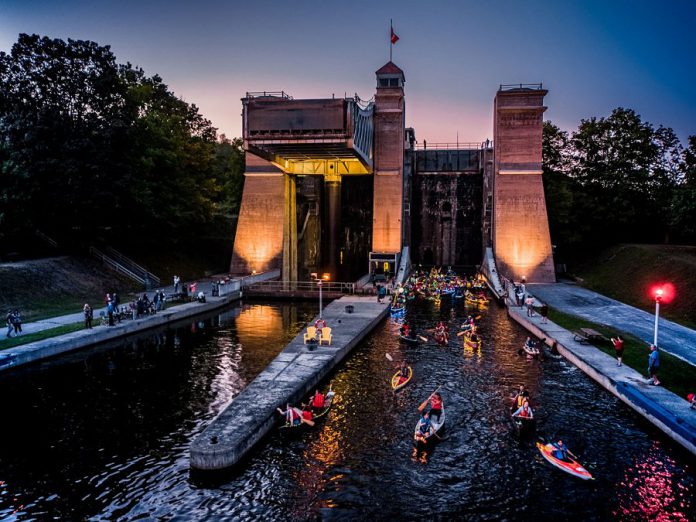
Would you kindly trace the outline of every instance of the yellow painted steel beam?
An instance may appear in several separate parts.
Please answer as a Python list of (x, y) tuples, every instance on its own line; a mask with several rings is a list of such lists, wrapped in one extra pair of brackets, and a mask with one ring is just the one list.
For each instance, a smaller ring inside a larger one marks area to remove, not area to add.
[(333, 176), (356, 175), (368, 175), (372, 173), (359, 159), (339, 159), (333, 160), (321, 159), (287, 160), (280, 157), (276, 157), (273, 163), (286, 173), (296, 175), (312, 175)]

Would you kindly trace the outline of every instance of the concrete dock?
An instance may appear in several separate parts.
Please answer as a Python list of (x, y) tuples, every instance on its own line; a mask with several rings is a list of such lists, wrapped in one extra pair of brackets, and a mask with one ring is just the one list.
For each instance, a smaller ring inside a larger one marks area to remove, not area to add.
[(206, 297), (206, 303), (200, 303), (195, 301), (179, 305), (170, 306), (154, 315), (145, 316), (135, 320), (126, 320), (111, 327), (105, 326), (96, 326), (91, 329), (85, 329), (62, 335), (9, 348), (0, 352), (0, 371), (5, 371), (18, 366), (35, 362), (120, 338), (135, 333), (167, 325), (173, 322), (203, 314), (228, 305), (241, 297), (241, 292), (237, 290), (219, 297)]
[[(192, 443), (190, 449), (190, 464), (193, 469), (209, 471), (226, 469), (235, 465), (279, 420), (276, 409), (288, 403), (297, 404), (314, 390), (318, 383), (335, 368), (354, 347), (388, 314), (388, 303), (378, 303), (374, 297), (345, 296), (329, 304), (323, 311), (323, 318), (332, 329), (333, 341), (331, 346), (324, 345), (311, 350), (303, 341), (304, 331), (297, 335), (285, 348), (212, 422)], [(353, 314), (346, 311), (346, 305), (354, 306)]]
[[(653, 386), (648, 383), (646, 377), (626, 365), (618, 367), (615, 359), (593, 346), (575, 341), (573, 333), (550, 321), (542, 325), (538, 314), (528, 318), (524, 307), (511, 306), (508, 300), (507, 307), (509, 316), (537, 337), (546, 339), (546, 344), (555, 347), (561, 355), (610, 392), (694, 455), (696, 455), (696, 410), (692, 409), (687, 401), (661, 386)], [(647, 369), (648, 350), (645, 356)]]

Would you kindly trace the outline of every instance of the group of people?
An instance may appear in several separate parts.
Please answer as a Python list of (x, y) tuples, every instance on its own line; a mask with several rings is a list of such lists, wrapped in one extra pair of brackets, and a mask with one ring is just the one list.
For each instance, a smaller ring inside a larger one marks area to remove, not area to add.
[(6, 322), (7, 330), (6, 337), (12, 337), (13, 333), (16, 337), (22, 333), (22, 318), (21, 314), (17, 308), (13, 310), (9, 310), (6, 316)]
[(297, 426), (304, 422), (312, 423), (315, 416), (323, 412), (331, 403), (335, 394), (330, 384), (329, 389), (326, 394), (321, 393), (320, 389), (316, 389), (314, 394), (309, 399), (307, 403), (302, 403), (301, 408), (293, 407), (288, 403), (285, 410), (277, 408), (278, 412), (286, 418), (286, 426)]
[(417, 270), (410, 276), (402, 288), (402, 292), (407, 299), (421, 297), (430, 300), (438, 300), (444, 295), (454, 295), (462, 297), (466, 294), (473, 296), (475, 291), (477, 296), (486, 287), (480, 275), (465, 277), (461, 277), (454, 273), (450, 266), (444, 274), (442, 270), (434, 267), (427, 273), (423, 270)]
[(428, 400), (428, 408), (422, 408), (420, 418), (416, 428), (415, 439), (421, 442), (426, 442), (428, 438), (434, 435), (437, 436), (437, 431), (433, 425), (433, 423), (440, 424), (441, 414), (442, 416), (443, 402), (442, 397), (439, 392), (434, 392)]
[(512, 399), (513, 403), (511, 410), (515, 410), (511, 413), (513, 418), (531, 419), (535, 418), (529, 401), (530, 397), (528, 392), (526, 389), (524, 384), (521, 384), (517, 392)]

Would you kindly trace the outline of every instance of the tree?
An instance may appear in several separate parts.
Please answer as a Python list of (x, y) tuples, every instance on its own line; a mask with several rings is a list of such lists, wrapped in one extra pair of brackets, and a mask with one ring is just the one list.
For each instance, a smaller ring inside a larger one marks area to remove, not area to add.
[(683, 167), (682, 169), (683, 177), (679, 186), (675, 189), (671, 204), (671, 224), (676, 232), (676, 236), (682, 241), (692, 243), (696, 242), (696, 136), (690, 136), (688, 140), (688, 146), (683, 152), (682, 162)]

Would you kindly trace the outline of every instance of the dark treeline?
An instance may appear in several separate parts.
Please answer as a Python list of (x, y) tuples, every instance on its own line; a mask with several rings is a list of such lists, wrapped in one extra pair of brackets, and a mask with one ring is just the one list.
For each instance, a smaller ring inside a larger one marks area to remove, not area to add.
[(544, 183), (553, 243), (557, 245), (557, 262), (595, 252), (602, 247), (621, 242), (693, 244), (696, 240), (696, 136), (690, 136), (687, 148), (682, 146), (672, 129), (647, 123), (632, 110), (617, 108), (607, 117), (582, 120), (577, 130), (569, 134), (550, 122), (545, 122), (543, 136)]
[(99, 239), (122, 245), (148, 237), (173, 243), (186, 241), (203, 233), (230, 232), (230, 217), (240, 205), (244, 159), (240, 141), (217, 136), (215, 127), (199, 113), (198, 108), (176, 97), (158, 76), (147, 76), (143, 70), (128, 64), (119, 64), (109, 47), (88, 41), (55, 39), (21, 34), (9, 53), (0, 52), (0, 237), (5, 252), (22, 249), (37, 230), (71, 245), (84, 245)]

